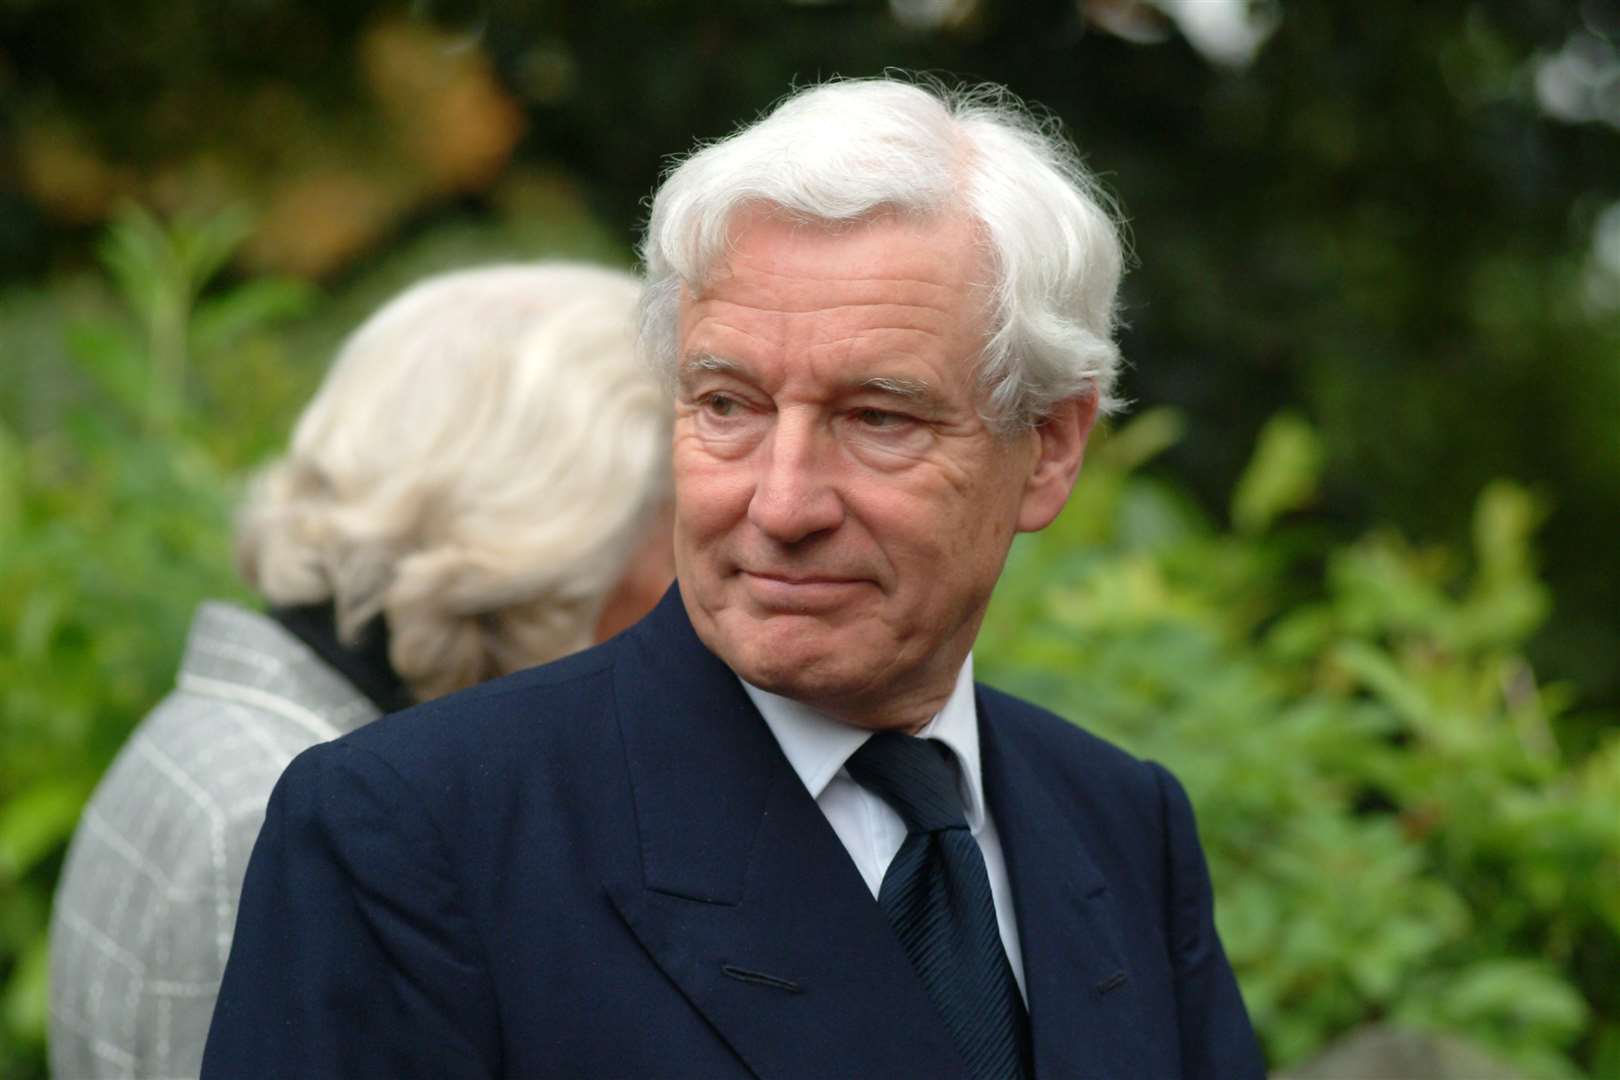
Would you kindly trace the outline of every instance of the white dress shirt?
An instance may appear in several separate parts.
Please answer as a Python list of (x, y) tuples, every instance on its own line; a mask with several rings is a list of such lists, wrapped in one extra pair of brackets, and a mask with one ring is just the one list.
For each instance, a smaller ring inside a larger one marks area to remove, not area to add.
[[(742, 683), (772, 731), (790, 763), (836, 832), (874, 897), (878, 897), (884, 875), (908, 833), (900, 816), (881, 798), (854, 782), (844, 764), (873, 732), (841, 723), (803, 704)], [(964, 663), (952, 692), (942, 709), (916, 734), (943, 742), (960, 762), (961, 792), (967, 824), (983, 855), (992, 892), (1001, 940), (1021, 994), (1025, 994), (1023, 964), (1005, 860), (998, 835), (984, 798), (971, 654)]]

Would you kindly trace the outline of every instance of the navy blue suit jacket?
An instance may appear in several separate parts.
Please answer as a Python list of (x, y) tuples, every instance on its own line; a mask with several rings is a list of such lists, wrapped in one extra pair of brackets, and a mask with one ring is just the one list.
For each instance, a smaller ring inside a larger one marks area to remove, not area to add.
[[(866, 884), (732, 673), (697, 639), (674, 588), (654, 613), (627, 633), (595, 649), (391, 716), (297, 757), (276, 787), (246, 877), (236, 932), (204, 1059), (204, 1077), (965, 1077), (964, 1066)], [(1189, 803), (1176, 780), (1046, 712), (982, 686), (977, 689), (986, 794), (1003, 841), (1022, 941), (1036, 1068), (1039, 1076), (1236, 1080), (1264, 1075), (1254, 1036), (1212, 923), (1210, 886)]]

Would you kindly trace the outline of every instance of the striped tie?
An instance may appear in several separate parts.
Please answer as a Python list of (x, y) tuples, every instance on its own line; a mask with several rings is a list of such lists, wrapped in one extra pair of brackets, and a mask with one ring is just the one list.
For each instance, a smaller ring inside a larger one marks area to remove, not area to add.
[(892, 732), (875, 733), (846, 763), (851, 777), (895, 808), (909, 832), (883, 879), (878, 901), (976, 1080), (1002, 1080), (1032, 1076), (1027, 1015), (1001, 941), (989, 881), (981, 852), (967, 825), (960, 796), (955, 758), (943, 743)]

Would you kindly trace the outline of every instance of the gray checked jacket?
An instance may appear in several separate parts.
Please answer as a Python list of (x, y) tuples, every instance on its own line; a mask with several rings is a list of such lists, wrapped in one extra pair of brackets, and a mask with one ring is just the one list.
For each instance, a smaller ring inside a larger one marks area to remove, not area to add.
[(215, 999), (233, 934), (239, 891), (271, 789), (290, 759), (309, 746), (332, 739), (375, 718), (378, 709), (316, 654), (268, 617), (225, 603), (205, 603), (194, 617), (176, 687), (137, 727), (95, 790), (72, 840), (54, 903), (50, 937), (50, 1059), (55, 1080), (109, 1077), (196, 1078)]

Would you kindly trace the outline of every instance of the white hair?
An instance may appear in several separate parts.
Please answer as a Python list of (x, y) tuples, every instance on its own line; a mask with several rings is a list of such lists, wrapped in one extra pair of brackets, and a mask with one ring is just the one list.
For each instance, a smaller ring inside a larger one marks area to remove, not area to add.
[(296, 427), (289, 452), (261, 474), (237, 522), (237, 562), (244, 579), (274, 605), (334, 602), (340, 638), (352, 641), (369, 619), (382, 614), (390, 631), (390, 662), (412, 692), (422, 700), (588, 646), (603, 601), (620, 579), (647, 523), (668, 497), (668, 406), (659, 386), (635, 354), (634, 311), (640, 287), (631, 275), (596, 267), (556, 263), (500, 266), (446, 274), (415, 286), (384, 306), (352, 335)]
[(641, 252), (647, 280), (640, 313), (642, 347), (669, 388), (676, 375), (681, 292), (701, 289), (726, 256), (737, 212), (759, 207), (810, 223), (845, 224), (885, 211), (924, 217), (965, 212), (978, 228), (995, 276), (986, 289), (991, 329), (978, 361), (986, 417), (1005, 433), (1037, 423), (1060, 401), (1094, 395), (1103, 413), (1118, 407), (1113, 389), (1121, 357), (1115, 341), (1116, 297), (1125, 255), (1112, 207), (1054, 120), (1038, 117), (1006, 89), (992, 84), (959, 88), (882, 78), (831, 82), (792, 94), (759, 121), (694, 152), (670, 171), (654, 198)]

